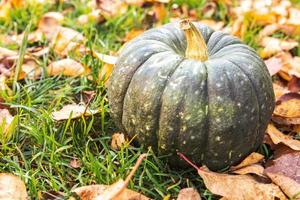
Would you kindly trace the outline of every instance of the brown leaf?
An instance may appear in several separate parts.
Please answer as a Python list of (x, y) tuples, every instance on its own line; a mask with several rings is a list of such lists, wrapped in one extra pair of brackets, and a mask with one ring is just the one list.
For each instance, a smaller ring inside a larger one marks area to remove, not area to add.
[(178, 195), (177, 200), (201, 200), (201, 198), (198, 192), (195, 188), (183, 188), (185, 189), (181, 189)]
[(65, 56), (68, 55), (69, 52), (72, 52), (79, 53), (75, 51), (81, 48), (78, 47), (82, 46), (85, 40), (84, 36), (80, 33), (72, 29), (64, 27), (59, 27), (55, 33), (51, 42), (51, 47), (53, 47), (54, 52), (61, 56)]
[(280, 104), (276, 105), (274, 112), (274, 115), (284, 117), (291, 118), (295, 118), (300, 117), (300, 99), (296, 98), (291, 98), (291, 99), (284, 101), (283, 100)]
[(289, 81), (287, 86), (289, 91), (294, 92), (299, 92), (300, 90), (300, 78), (296, 77), (297, 76), (292, 76), (291, 80)]
[(125, 137), (123, 133), (115, 133), (112, 135), (111, 148), (114, 150), (118, 150), (122, 147), (125, 142), (126, 142)]
[(285, 87), (275, 82), (274, 84), (273, 82), (273, 88), (275, 96), (276, 102), (283, 94), (284, 96), (284, 94), (289, 92)]
[(209, 191), (213, 193), (224, 197), (228, 199), (240, 200), (255, 199), (267, 200), (282, 199), (287, 199), (281, 191), (278, 186), (272, 184), (268, 184), (257, 182), (255, 179), (248, 175), (235, 175), (221, 174), (212, 172), (207, 169), (200, 168), (198, 171), (199, 174), (202, 178), (205, 184)]
[(271, 24), (264, 26), (264, 27), (260, 32), (258, 38), (261, 39), (267, 36), (269, 36), (276, 32), (279, 28), (280, 30), (280, 28), (279, 24), (275, 23), (277, 24)]
[(78, 158), (72, 158), (74, 159), (70, 160), (69, 165), (73, 168), (80, 168), (81, 167), (81, 163), (80, 160), (76, 159)]
[(128, 7), (128, 6), (124, 1), (114, 0), (96, 0), (97, 6), (98, 9), (101, 10), (101, 14), (106, 18), (109, 18), (122, 15), (123, 14), (127, 11)]
[(64, 16), (59, 12), (48, 12), (43, 15), (38, 24), (38, 28), (37, 32), (41, 32), (41, 33), (45, 34), (46, 38), (50, 41), (54, 36), (54, 35), (59, 27), (60, 27), (64, 18)]
[(62, 74), (66, 76), (69, 76), (74, 77), (82, 75), (87, 74), (89, 70), (85, 68), (82, 64), (72, 59), (67, 58), (67, 59), (58, 60), (51, 63), (47, 66), (47, 72), (50, 76), (54, 76)]
[(15, 128), (17, 118), (12, 116), (7, 109), (0, 109), (0, 136), (1, 142), (5, 142), (10, 139), (11, 136)]
[(293, 179), (294, 180), (298, 183), (300, 183), (300, 178), (299, 174), (300, 168), (300, 152), (298, 151), (289, 151), (278, 154), (277, 152), (277, 158), (274, 160), (272, 160), (268, 161), (266, 165), (268, 166), (265, 170), (266, 173), (279, 173)]
[(281, 70), (282, 66), (283, 66), (282, 61), (281, 59), (276, 57), (277, 56), (274, 56), (264, 61), (266, 65), (271, 76), (272, 76), (276, 74)]
[(217, 31), (222, 30), (222, 29), (224, 26), (224, 22), (222, 21), (217, 21), (210, 19), (203, 19), (205, 20), (200, 20), (200, 23), (204, 24)]
[(297, 118), (289, 118), (277, 116), (272, 116), (272, 120), (277, 123), (279, 124), (286, 125), (299, 125), (300, 123), (300, 118), (296, 117)]
[(65, 105), (62, 109), (58, 111), (52, 112), (52, 117), (53, 119), (58, 121), (61, 120), (65, 120), (70, 118), (73, 119), (80, 117), (83, 115), (86, 116), (90, 116), (95, 114), (99, 112), (99, 110), (93, 110), (89, 109), (84, 105), (71, 104), (69, 105)]
[(74, 189), (73, 192), (74, 192), (79, 196), (81, 200), (90, 200), (94, 199), (109, 200), (126, 200), (130, 199), (145, 200), (150, 200), (149, 198), (145, 196), (134, 191), (130, 190), (126, 188), (130, 180), (141, 163), (143, 159), (148, 155), (146, 154), (141, 154), (135, 165), (127, 177), (125, 181), (121, 179), (121, 180), (118, 181), (111, 185), (96, 185), (86, 186)]
[(264, 156), (263, 155), (256, 152), (251, 153), (249, 156), (248, 156), (239, 164), (235, 166), (233, 166), (229, 169), (234, 170), (239, 169), (249, 165), (255, 164), (263, 160), (264, 158)]
[(281, 174), (273, 173), (269, 173), (271, 172), (267, 173), (266, 173), (269, 178), (277, 185), (278, 185), (285, 194), (291, 199), (299, 200), (300, 198), (300, 184), (295, 181), (292, 179), (288, 177)]
[(97, 9), (87, 14), (80, 15), (77, 20), (78, 23), (82, 25), (86, 24), (91, 22), (98, 23), (102, 22), (104, 19), (102, 15), (101, 14), (101, 10)]
[(24, 182), (18, 177), (14, 175), (6, 173), (1, 173), (0, 176), (0, 200), (27, 200), (29, 199)]
[(93, 53), (93, 55), (94, 57), (104, 62), (105, 63), (113, 65), (116, 63), (117, 59), (117, 57), (115, 56), (108, 55), (96, 52), (95, 50)]
[(256, 174), (256, 175), (264, 177), (265, 176), (264, 173), (264, 167), (258, 164), (251, 164), (253, 165), (249, 165), (245, 167), (237, 169), (237, 170), (232, 171), (232, 173), (243, 175), (250, 174)]
[(298, 46), (298, 42), (297, 42), (293, 40), (281, 40), (277, 38), (269, 37), (264, 37), (261, 41), (261, 45), (265, 48), (260, 52), (260, 56), (264, 58), (270, 57), (271, 56), (279, 52), (284, 51), (288, 51)]
[(300, 141), (298, 140), (296, 140), (291, 137), (284, 134), (275, 127), (274, 125), (270, 124), (269, 124), (266, 132), (270, 137), (273, 143), (276, 144), (282, 143), (295, 150), (300, 151)]

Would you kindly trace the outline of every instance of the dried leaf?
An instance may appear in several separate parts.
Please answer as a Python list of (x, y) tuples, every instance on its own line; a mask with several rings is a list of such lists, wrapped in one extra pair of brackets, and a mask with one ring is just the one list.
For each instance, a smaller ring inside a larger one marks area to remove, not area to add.
[(283, 153), (277, 154), (276, 159), (272, 160), (267, 163), (268, 167), (265, 169), (265, 173), (271, 178), (273, 182), (279, 186), (285, 193), (288, 196), (293, 199), (299, 199), (300, 197), (300, 179), (299, 175), (300, 167), (300, 152), (295, 151), (288, 149), (287, 151), (283, 151)]
[(132, 177), (144, 158), (148, 155), (146, 154), (142, 154), (139, 158), (135, 165), (128, 176), (127, 177), (125, 181), (124, 180), (120, 180), (111, 185), (96, 185), (86, 186), (74, 189), (73, 192), (74, 192), (79, 196), (81, 200), (124, 200), (133, 199), (146, 200), (150, 200), (149, 198), (132, 190), (126, 189), (128, 183)]
[(213, 193), (224, 197), (228, 199), (240, 200), (251, 199), (271, 200), (278, 199), (287, 199), (281, 191), (278, 186), (272, 184), (268, 184), (257, 182), (255, 179), (248, 175), (235, 175), (221, 174), (212, 172), (207, 169), (200, 168), (198, 171), (199, 174), (202, 178), (204, 182), (206, 187)]
[(45, 34), (46, 38), (50, 41), (54, 36), (54, 35), (58, 29), (61, 25), (64, 18), (64, 17), (61, 13), (57, 12), (48, 12), (43, 15), (38, 24), (38, 28), (37, 32), (41, 32), (41, 33)]
[(291, 80), (289, 81), (287, 86), (289, 91), (293, 92), (294, 93), (299, 92), (300, 90), (300, 78), (296, 77), (297, 76), (292, 76)]
[(89, 70), (85, 68), (82, 64), (72, 59), (67, 58), (67, 59), (58, 60), (51, 63), (47, 66), (47, 71), (50, 76), (53, 76), (62, 74), (66, 76), (69, 76), (74, 77), (82, 75), (87, 74)]
[(101, 16), (101, 11), (98, 9), (97, 9), (87, 14), (84, 14), (78, 17), (77, 22), (82, 25), (93, 22), (94, 23), (99, 23), (103, 21), (104, 19), (102, 15)]
[(133, 29), (127, 33), (123, 40), (125, 42), (127, 42), (133, 39), (144, 32), (144, 30), (134, 29)]
[(284, 117), (291, 118), (295, 118), (300, 117), (300, 99), (294, 98), (293, 98), (286, 101), (281, 102), (278, 106), (277, 104), (274, 111), (274, 115)]
[(181, 189), (178, 195), (177, 200), (201, 200), (201, 198), (198, 192), (195, 188), (183, 188), (185, 189)]
[(105, 63), (113, 65), (116, 63), (117, 59), (117, 58), (116, 56), (112, 56), (99, 53), (94, 51), (93, 54), (93, 56), (102, 61)]
[(205, 20), (200, 20), (200, 23), (204, 24), (217, 31), (222, 30), (222, 29), (224, 26), (224, 22), (222, 21), (217, 21), (210, 19), (203, 19)]
[(245, 167), (237, 169), (237, 170), (232, 171), (232, 173), (243, 175), (250, 174), (255, 174), (259, 176), (265, 177), (264, 172), (264, 167), (258, 164), (251, 164), (253, 165), (249, 165)]
[(272, 120), (278, 124), (287, 125), (299, 125), (300, 123), (300, 118), (289, 118), (277, 116), (272, 116)]
[(273, 88), (275, 96), (276, 101), (283, 95), (286, 93), (290, 92), (284, 87), (283, 86), (276, 83), (273, 83)]
[(258, 37), (260, 38), (258, 39), (261, 39), (267, 36), (269, 36), (276, 32), (279, 28), (280, 30), (280, 28), (279, 24), (275, 23), (277, 24), (271, 24), (264, 26), (264, 27), (260, 32)]
[(18, 177), (14, 175), (6, 173), (1, 173), (0, 176), (0, 200), (25, 200), (29, 199), (24, 182)]
[(122, 147), (125, 142), (126, 142), (125, 137), (123, 133), (115, 133), (112, 135), (111, 148), (114, 150), (118, 150)]
[(69, 52), (74, 52), (79, 49), (80, 46), (82, 46), (85, 40), (84, 36), (80, 33), (72, 29), (64, 27), (59, 27), (55, 33), (55, 35), (52, 40), (51, 42), (51, 46), (53, 47), (54, 52), (61, 56), (65, 56), (68, 55)]
[(122, 15), (123, 14), (127, 11), (128, 7), (128, 6), (124, 1), (114, 0), (98, 0), (97, 3), (97, 7), (100, 11), (101, 9), (101, 13), (105, 18), (109, 18)]
[(52, 117), (53, 119), (58, 121), (61, 120), (65, 120), (70, 118), (73, 119), (80, 117), (83, 115), (86, 116), (90, 116), (95, 114), (99, 112), (99, 110), (93, 110), (89, 109), (84, 105), (71, 104), (69, 105), (65, 105), (62, 109), (58, 111), (52, 112)]
[(234, 170), (239, 169), (249, 165), (255, 164), (263, 160), (264, 158), (264, 156), (263, 155), (256, 152), (251, 153), (249, 156), (248, 156), (239, 164), (235, 166), (233, 166), (229, 169)]
[(266, 60), (265, 59), (265, 63), (268, 69), (271, 76), (275, 75), (276, 74), (281, 70), (282, 66), (283, 66), (282, 61), (281, 59), (276, 57), (277, 56), (274, 56), (270, 58)]
[(277, 185), (281, 188), (281, 189), (289, 198), (294, 199), (300, 199), (300, 184), (295, 181), (292, 179), (283, 175), (279, 174), (271, 173), (267, 173), (268, 177)]
[(76, 159), (78, 158), (72, 158), (74, 159), (70, 160), (69, 164), (71, 167), (77, 169), (75, 168), (80, 168), (81, 167), (81, 163), (80, 160)]
[(275, 127), (274, 125), (270, 124), (269, 124), (267, 129), (267, 133), (270, 137), (273, 143), (276, 144), (282, 143), (291, 148), (295, 150), (300, 151), (300, 141), (298, 140), (296, 140), (291, 137), (284, 134)]
[(261, 41), (261, 45), (265, 48), (260, 52), (260, 56), (264, 58), (270, 57), (271, 56), (279, 52), (283, 51), (287, 51), (292, 49), (298, 46), (298, 42), (291, 40), (281, 40), (277, 38), (269, 37), (264, 37)]

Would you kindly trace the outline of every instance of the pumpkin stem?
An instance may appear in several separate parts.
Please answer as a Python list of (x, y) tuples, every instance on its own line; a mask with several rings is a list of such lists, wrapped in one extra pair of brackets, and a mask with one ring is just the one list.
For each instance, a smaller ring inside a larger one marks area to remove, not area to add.
[(204, 39), (201, 33), (190, 20), (186, 19), (184, 19), (180, 21), (180, 28), (184, 31), (187, 42), (187, 47), (185, 53), (185, 57), (191, 59), (199, 60), (200, 61), (204, 61), (208, 60), (208, 53), (206, 44)]

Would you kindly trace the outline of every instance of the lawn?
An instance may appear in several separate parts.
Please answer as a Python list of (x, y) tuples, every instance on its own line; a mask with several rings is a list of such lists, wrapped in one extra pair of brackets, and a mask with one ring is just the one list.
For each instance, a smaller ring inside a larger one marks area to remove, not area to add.
[[(79, 16), (90, 13), (93, 9), (88, 0), (63, 0), (54, 2), (48, 1), (25, 1), (19, 5), (17, 1), (0, 19), (0, 46), (12, 50), (19, 50), (19, 58), (12, 64), (16, 71), (6, 80), (9, 90), (0, 90), (0, 107), (7, 108), (14, 117), (14, 128), (9, 136), (4, 134), (4, 130), (0, 129), (0, 172), (12, 173), (20, 177), (25, 182), (29, 195), (33, 199), (44, 199), (67, 198), (76, 187), (94, 184), (112, 184), (121, 178), (125, 178), (141, 153), (149, 153), (147, 157), (133, 177), (128, 187), (154, 199), (166, 199), (176, 198), (180, 189), (187, 187), (193, 187), (197, 188), (203, 199), (218, 199), (216, 195), (209, 192), (204, 185), (202, 180), (194, 169), (179, 170), (170, 168), (165, 162), (168, 155), (160, 156), (148, 148), (141, 146), (135, 146), (129, 141), (118, 150), (111, 149), (111, 136), (119, 131), (114, 124), (109, 114), (109, 110), (106, 87), (108, 74), (100, 77), (99, 75), (108, 65), (91, 54), (95, 51), (109, 55), (117, 55), (118, 51), (133, 33), (132, 29), (143, 31), (169, 22), (179, 17), (191, 17), (198, 20), (208, 18), (228, 24), (233, 22), (229, 15), (226, 1), (217, 1), (215, 10), (210, 16), (205, 15), (206, 1), (194, 0), (186, 1), (174, 0), (164, 4), (156, 3), (147, 3), (142, 6), (138, 5), (131, 5), (126, 8), (126, 12), (105, 17), (101, 20), (90, 19), (84, 24), (77, 23)], [(36, 30), (43, 15), (51, 11), (62, 13), (64, 17), (60, 24), (79, 32), (86, 38), (83, 45), (89, 50), (85, 53), (68, 52), (67, 57), (76, 60), (89, 69), (89, 73), (80, 76), (50, 75), (46, 69), (51, 62), (60, 60), (62, 56), (51, 46), (51, 42), (44, 37), (37, 41), (25, 36)], [(24, 60), (23, 58), (28, 49), (50, 47), (48, 52), (34, 60), (43, 71), (37, 79), (26, 75), (21, 79), (17, 78)], [(57, 121), (53, 119), (52, 112), (59, 110), (65, 105), (84, 103), (91, 109), (96, 109), (101, 111), (94, 115)], [(246, 17), (243, 22), (247, 27), (240, 36), (244, 43), (249, 45), (259, 52), (263, 49), (257, 41), (258, 34), (265, 27)], [(272, 152), (267, 144), (262, 144), (258, 151), (268, 158), (272, 157)], [(300, 41), (299, 35), (289, 36), (279, 31), (273, 34), (274, 38), (285, 39), (290, 38)], [(12, 37), (25, 32), (23, 39), (18, 42), (10, 41)], [(299, 47), (293, 50), (294, 56), (300, 56)], [(296, 0), (293, 5), (299, 6)], [(274, 80), (280, 79), (274, 76)]]

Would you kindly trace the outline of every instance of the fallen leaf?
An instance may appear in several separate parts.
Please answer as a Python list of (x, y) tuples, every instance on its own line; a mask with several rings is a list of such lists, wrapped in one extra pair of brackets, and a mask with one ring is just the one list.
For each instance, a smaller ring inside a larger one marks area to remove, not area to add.
[(280, 174), (267, 172), (267, 176), (277, 185), (278, 185), (285, 194), (291, 199), (299, 200), (300, 198), (300, 184), (298, 183), (294, 180), (286, 176)]
[(249, 199), (271, 200), (278, 199), (282, 200), (287, 199), (278, 186), (272, 183), (263, 183), (259, 182), (250, 175), (236, 175), (222, 174), (210, 171), (206, 166), (199, 168), (181, 153), (177, 153), (180, 157), (191, 165), (196, 169), (203, 180), (205, 185), (208, 190), (214, 194), (219, 195), (227, 199), (242, 200)]
[(105, 18), (109, 18), (119, 16), (123, 14), (127, 11), (128, 7), (128, 6), (124, 1), (114, 0), (97, 0), (96, 3), (97, 3), (97, 7), (100, 11), (101, 9), (101, 13)]
[(105, 63), (113, 65), (116, 63), (117, 59), (117, 57), (115, 56), (107, 55), (99, 53), (94, 51), (93, 54), (93, 56), (102, 61)]
[(300, 123), (300, 118), (296, 117), (297, 118), (289, 118), (277, 116), (272, 116), (272, 120), (278, 124), (287, 125), (299, 125)]
[(53, 48), (54, 52), (61, 56), (65, 56), (69, 54), (68, 53), (72, 52), (76, 52), (76, 50), (78, 50), (80, 46), (82, 46), (85, 40), (84, 36), (80, 33), (72, 29), (64, 27), (59, 27), (55, 33), (51, 42), (51, 47)]
[(75, 168), (80, 168), (81, 167), (81, 163), (80, 160), (76, 159), (78, 158), (72, 158), (74, 159), (70, 160), (69, 164), (71, 167), (77, 169)]
[(243, 175), (250, 174), (255, 174), (262, 177), (265, 177), (264, 172), (264, 167), (258, 164), (251, 164), (253, 165), (249, 165), (242, 168), (240, 168), (236, 170), (232, 171), (232, 173)]
[(51, 63), (47, 66), (47, 73), (51, 76), (59, 75), (62, 74), (66, 76), (69, 76), (74, 77), (82, 75), (87, 74), (89, 70), (85, 68), (82, 64), (72, 59), (67, 58), (67, 59), (58, 60)]
[(81, 117), (82, 115), (86, 116), (90, 116), (95, 114), (99, 112), (99, 110), (92, 110), (88, 108), (84, 105), (71, 104), (69, 105), (64, 105), (62, 109), (58, 111), (52, 112), (52, 117), (53, 119), (58, 121), (61, 120), (65, 120), (70, 118), (73, 119)]
[(126, 142), (125, 137), (123, 133), (115, 133), (112, 135), (111, 148), (114, 150), (119, 150), (124, 144)]
[(6, 48), (0, 47), (0, 60), (2, 60), (7, 57), (16, 56), (18, 55), (18, 52), (16, 51), (11, 50)]
[(268, 184), (258, 182), (252, 177), (248, 175), (236, 175), (220, 174), (212, 172), (207, 169), (201, 168), (197, 170), (200, 175), (209, 191), (213, 193), (224, 197), (228, 199), (242, 200), (249, 199), (274, 200), (272, 199), (287, 199), (278, 186), (272, 183)]
[(286, 93), (281, 96), (280, 96), (276, 102), (279, 103), (283, 103), (281, 102), (288, 101), (294, 99), (300, 99), (300, 94), (296, 92), (288, 92)]
[(229, 169), (234, 170), (239, 169), (249, 165), (255, 164), (263, 160), (264, 158), (264, 156), (263, 155), (256, 152), (251, 153), (249, 156), (248, 156), (239, 164), (235, 166), (233, 166)]
[(288, 51), (298, 46), (298, 42), (297, 42), (293, 40), (281, 40), (277, 38), (269, 37), (264, 37), (261, 41), (261, 45), (265, 48), (260, 52), (260, 56), (264, 58), (270, 57), (271, 56), (279, 52), (284, 51)]
[(155, 16), (156, 21), (160, 24), (164, 22), (163, 21), (167, 15), (168, 11), (164, 4), (160, 3), (155, 3), (153, 7), (153, 11)]
[(276, 32), (276, 31), (280, 29), (280, 25), (276, 23), (275, 24), (271, 24), (264, 26), (264, 28), (260, 31), (258, 36), (259, 40), (267, 36), (269, 36)]
[(127, 42), (133, 39), (144, 32), (144, 30), (136, 29), (132, 29), (131, 31), (127, 32), (127, 34), (125, 36), (123, 40), (125, 42)]
[(300, 151), (300, 141), (298, 140), (296, 140), (291, 137), (284, 134), (280, 131), (273, 125), (271, 124), (269, 124), (267, 128), (267, 133), (270, 137), (273, 143), (276, 144), (282, 143), (291, 148), (295, 150)]
[(276, 105), (275, 109), (273, 114), (277, 116), (285, 117), (289, 118), (293, 118), (300, 117), (300, 99), (296, 98), (292, 98), (286, 101), (282, 101), (280, 104)]
[(274, 56), (264, 61), (266, 65), (271, 76), (272, 76), (276, 74), (281, 70), (282, 66), (283, 66), (282, 61), (281, 59), (276, 57), (277, 56)]
[(0, 200), (25, 200), (29, 199), (24, 182), (18, 177), (14, 175), (6, 173), (1, 173), (0, 176)]
[(101, 16), (101, 11), (98, 9), (97, 9), (87, 14), (80, 15), (77, 20), (78, 23), (82, 25), (93, 22), (94, 23), (99, 23), (103, 21), (104, 19), (102, 15)]
[(200, 20), (200, 23), (204, 24), (208, 26), (216, 31), (218, 31), (222, 30), (222, 29), (224, 26), (224, 22), (222, 21), (217, 21), (210, 19), (202, 19), (204, 20)]
[(201, 198), (198, 192), (195, 188), (183, 188), (185, 189), (181, 189), (178, 195), (177, 200), (201, 200)]
[(125, 180), (120, 180), (111, 185), (93, 185), (76, 188), (77, 189), (72, 190), (72, 192), (74, 192), (79, 196), (81, 200), (123, 200), (134, 199), (145, 200), (149, 200), (151, 199), (137, 192), (130, 190), (126, 188), (130, 180), (141, 163), (143, 159), (148, 155), (146, 154), (142, 154), (138, 159), (135, 165)]
[(292, 76), (291, 80), (289, 81), (287, 86), (289, 91), (293, 92), (294, 93), (299, 92), (300, 90), (300, 78), (296, 77), (297, 76)]
[(46, 37), (49, 42), (54, 36), (54, 35), (59, 27), (61, 26), (63, 19), (64, 21), (64, 16), (59, 12), (47, 12), (49, 13), (45, 13), (41, 18), (38, 24), (38, 29), (37, 31), (42, 33), (45, 34)]
[(275, 96), (276, 101), (282, 96), (285, 94), (289, 92), (285, 87), (277, 83), (273, 83), (273, 88)]

